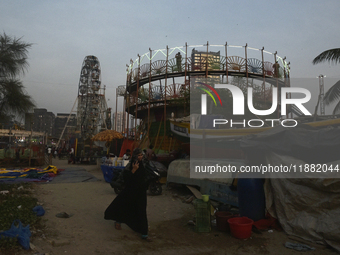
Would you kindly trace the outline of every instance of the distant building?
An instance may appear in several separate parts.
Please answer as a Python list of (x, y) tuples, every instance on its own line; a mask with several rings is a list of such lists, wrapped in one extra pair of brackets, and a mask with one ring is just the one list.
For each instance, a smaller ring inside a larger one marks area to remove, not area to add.
[(50, 112), (47, 111), (47, 109), (41, 108), (35, 108), (33, 113), (26, 113), (25, 116), (25, 129), (27, 130), (31, 130), (37, 132), (43, 132), (47, 134), (49, 136), (53, 136), (54, 134), (54, 127), (55, 117), (54, 113)]
[[(220, 51), (216, 52), (199, 51), (194, 48), (192, 51), (191, 55), (191, 59), (193, 67), (193, 69), (200, 70), (206, 70), (206, 68), (219, 70), (220, 68), (219, 63), (220, 65)], [(220, 83), (220, 76), (218, 75), (209, 75), (206, 79), (205, 76), (194, 76), (192, 77), (192, 81), (193, 83), (198, 82), (207, 82), (207, 79), (211, 84)]]
[[(62, 138), (66, 139), (64, 138), (70, 137), (68, 136), (76, 131), (77, 123), (77, 121), (76, 114), (57, 113), (57, 115), (55, 119), (55, 123), (54, 127), (55, 131), (54, 136), (55, 137), (59, 139), (64, 129), (64, 131)], [(67, 123), (68, 117), (69, 119), (68, 123)]]
[(115, 112), (113, 115), (113, 119), (114, 117), (113, 124), (114, 122), (113, 129), (114, 129), (119, 132), (123, 132), (123, 114), (125, 113), (121, 112), (117, 112), (117, 116)]
[(105, 110), (106, 116), (106, 125), (107, 129), (111, 130), (112, 128), (112, 117), (111, 108), (107, 108), (106, 112)]

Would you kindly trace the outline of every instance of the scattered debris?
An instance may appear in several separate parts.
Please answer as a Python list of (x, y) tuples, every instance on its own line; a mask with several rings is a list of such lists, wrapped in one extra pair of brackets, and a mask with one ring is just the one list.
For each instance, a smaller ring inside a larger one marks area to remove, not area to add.
[(30, 241), (30, 246), (31, 250), (36, 251), (35, 255), (36, 254), (40, 254), (38, 255), (43, 254), (45, 254), (41, 251), (43, 250), (41, 249), (32, 243)]
[(202, 199), (202, 194), (199, 192), (201, 191), (199, 191), (195, 188), (188, 185), (186, 185), (189, 190), (194, 194), (197, 199)]
[(187, 225), (194, 226), (196, 225), (194, 221), (193, 220), (189, 220), (187, 223)]
[(53, 247), (58, 247), (68, 245), (70, 244), (70, 241), (66, 239), (60, 239), (58, 240), (52, 240), (51, 243)]
[(326, 245), (322, 243), (317, 243), (306, 240), (296, 236), (288, 236), (289, 239), (296, 243), (301, 243), (311, 246), (315, 247), (317, 249), (327, 249), (327, 245)]
[(38, 216), (43, 216), (45, 213), (45, 211), (42, 206), (38, 205), (39, 206), (35, 206), (33, 209), (33, 212)]
[(189, 198), (185, 200), (185, 203), (189, 203), (188, 204), (192, 202), (193, 201), (195, 197), (194, 196), (190, 196)]
[(254, 226), (252, 228), (252, 232), (256, 233), (257, 234), (261, 234), (262, 236), (262, 232)]
[(304, 244), (295, 243), (287, 242), (283, 245), (287, 248), (293, 249), (299, 251), (306, 251), (315, 250), (315, 248)]
[(56, 217), (61, 218), (68, 218), (72, 217), (72, 215), (65, 212), (61, 212), (61, 213), (56, 214)]

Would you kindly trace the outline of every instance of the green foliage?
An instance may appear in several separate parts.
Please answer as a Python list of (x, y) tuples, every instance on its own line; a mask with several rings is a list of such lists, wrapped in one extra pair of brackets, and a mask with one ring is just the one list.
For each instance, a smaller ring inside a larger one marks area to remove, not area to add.
[[(0, 194), (0, 232), (10, 229), (11, 226), (14, 220), (18, 219), (22, 222), (23, 226), (30, 225), (30, 230), (41, 227), (40, 223), (41, 218), (36, 215), (32, 210), (37, 204), (37, 199), (33, 196), (32, 187), (32, 183), (20, 183), (16, 184), (0, 184), (0, 191), (10, 191), (6, 194)], [(16, 238), (2, 238), (0, 241), (0, 250), (2, 255), (6, 251), (13, 249), (21, 249), (21, 246), (17, 242)]]
[(28, 59), (28, 50), (32, 44), (26, 43), (21, 40), (21, 38), (13, 38), (4, 34), (0, 36), (0, 120), (4, 121), (5, 118), (12, 113), (22, 115), (26, 112), (34, 107), (34, 103), (32, 99), (25, 91), (23, 84), (16, 77), (24, 73), (28, 66), (27, 57)]
[[(337, 103), (333, 111), (333, 114), (336, 114), (340, 112), (340, 100), (339, 102), (340, 96), (340, 81), (337, 81), (326, 93), (324, 99), (325, 104), (328, 105), (334, 103), (332, 102), (337, 102)], [(321, 53), (316, 57), (314, 58), (313, 63), (314, 64), (323, 63), (321, 62), (326, 62), (338, 64), (340, 61), (340, 48), (335, 48), (333, 49), (327, 50)]]
[(18, 244), (17, 238), (3, 237), (5, 238), (0, 239), (0, 248), (1, 254), (6, 253), (11, 254), (8, 252), (13, 252), (15, 250), (19, 250), (20, 248)]
[(340, 62), (340, 48), (336, 48), (328, 50), (327, 50), (321, 53), (316, 57), (314, 59), (312, 63), (315, 64), (321, 63), (327, 61), (331, 63), (335, 63), (336, 64)]

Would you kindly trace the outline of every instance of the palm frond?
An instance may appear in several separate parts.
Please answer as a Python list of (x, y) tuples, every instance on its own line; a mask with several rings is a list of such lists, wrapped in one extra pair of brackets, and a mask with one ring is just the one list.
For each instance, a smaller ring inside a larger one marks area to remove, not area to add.
[(324, 97), (324, 102), (327, 106), (328, 105), (340, 99), (340, 81), (338, 81), (327, 91)]
[(21, 81), (12, 79), (10, 80), (0, 80), (0, 112), (12, 112), (20, 115), (23, 114), (31, 109), (35, 106), (34, 102), (30, 95), (27, 94), (23, 85)]
[(0, 77), (9, 77), (14, 78), (17, 74), (23, 73), (27, 70), (28, 66), (27, 57), (28, 59), (28, 50), (33, 44), (22, 42), (20, 38), (12, 38), (8, 36), (4, 33), (3, 35), (0, 35)]
[(327, 50), (318, 55), (312, 62), (314, 65), (319, 63), (327, 61), (331, 63), (335, 63), (336, 64), (340, 62), (340, 48), (337, 48), (333, 49)]
[(339, 114), (340, 112), (340, 100), (335, 107), (333, 111), (333, 115)]

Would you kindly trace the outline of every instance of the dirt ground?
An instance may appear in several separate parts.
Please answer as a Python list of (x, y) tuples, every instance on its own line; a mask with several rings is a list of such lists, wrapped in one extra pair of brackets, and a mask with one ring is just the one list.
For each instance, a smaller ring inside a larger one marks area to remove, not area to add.
[[(187, 223), (195, 218), (195, 211), (193, 203), (186, 203), (182, 200), (193, 194), (185, 187), (167, 187), (163, 184), (163, 193), (159, 196), (148, 196), (148, 205), (147, 209), (149, 224), (149, 234), (152, 238), (152, 242), (147, 242), (141, 239), (140, 236), (123, 224), (121, 231), (114, 229), (114, 221), (108, 221), (103, 218), (105, 209), (109, 205), (116, 195), (111, 187), (104, 179), (100, 166), (68, 165), (66, 160), (53, 159), (53, 164), (60, 169), (66, 169), (61, 175), (70, 170), (79, 171), (83, 169), (94, 176), (93, 180), (74, 183), (70, 182), (58, 182), (54, 180), (49, 183), (35, 184), (36, 195), (46, 212), (43, 217), (46, 227), (42, 232), (36, 232), (31, 240), (34, 249), (20, 252), (20, 255), (33, 254), (57, 255), (66, 254), (78, 255), (137, 254), (200, 254), (205, 255), (212, 254), (216, 255), (223, 254), (231, 255), (254, 254), (307, 254), (311, 255), (332, 254), (338, 254), (332, 250), (324, 246), (308, 243), (307, 244), (316, 248), (314, 251), (300, 252), (283, 247), (285, 242), (298, 242), (290, 239), (285, 233), (274, 230), (273, 232), (264, 231), (260, 233), (252, 233), (252, 237), (246, 240), (240, 240), (232, 237), (230, 233), (218, 231), (213, 225), (211, 233), (196, 233), (193, 226)], [(59, 218), (55, 215), (62, 212), (73, 215), (69, 218)]]

